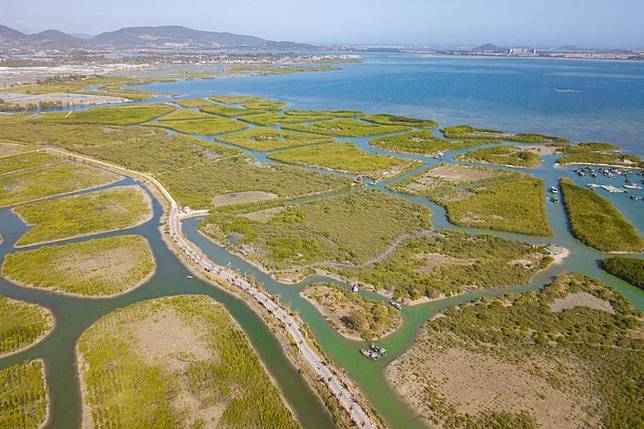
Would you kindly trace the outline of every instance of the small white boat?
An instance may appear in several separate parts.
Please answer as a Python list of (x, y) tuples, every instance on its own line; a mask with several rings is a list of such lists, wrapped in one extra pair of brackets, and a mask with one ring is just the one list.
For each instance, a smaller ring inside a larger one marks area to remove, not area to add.
[(192, 279), (195, 277), (191, 275), (187, 275), (186, 278), (188, 279)]
[(354, 284), (353, 282), (352, 288), (352, 292), (357, 293), (359, 290), (358, 284), (356, 281)]

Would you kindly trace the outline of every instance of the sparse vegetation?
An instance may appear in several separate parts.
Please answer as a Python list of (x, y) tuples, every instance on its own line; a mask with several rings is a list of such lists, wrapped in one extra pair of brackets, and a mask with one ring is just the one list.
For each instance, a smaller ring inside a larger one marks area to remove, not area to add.
[(14, 300), (0, 296), (0, 356), (13, 353), (21, 349), (28, 347), (42, 338), (53, 328), (53, 314), (47, 309), (38, 305)]
[(624, 219), (620, 212), (607, 200), (594, 192), (575, 185), (570, 179), (562, 178), (560, 182), (564, 201), (569, 220), (571, 230), (575, 236), (587, 245), (601, 251), (639, 251), (644, 247), (644, 243), (634, 227)]
[(301, 164), (359, 174), (365, 174), (374, 178), (395, 176), (410, 167), (417, 164), (417, 162), (387, 156), (372, 154), (361, 150), (354, 143), (332, 143), (309, 146), (305, 146), (282, 150), (269, 153), (269, 158), (288, 163)]
[(14, 365), (0, 371), (0, 427), (8, 429), (38, 429), (44, 424), (47, 418), (48, 395), (44, 375), (44, 366), (41, 359)]
[(39, 118), (33, 121), (40, 123), (85, 124), (112, 125), (134, 125), (146, 122), (164, 114), (172, 112), (175, 108), (171, 105), (159, 104), (149, 104), (147, 105), (137, 105), (96, 108), (88, 110), (65, 112), (54, 112), (42, 114)]
[(644, 260), (640, 259), (620, 257), (613, 257), (602, 260), (602, 268), (608, 272), (644, 290)]
[(188, 427), (193, 428), (216, 427), (277, 427), (287, 429), (299, 427), (248, 342), (244, 334), (221, 305), (207, 297), (190, 295), (167, 297), (133, 304), (102, 317), (80, 337), (77, 348), (81, 358), (79, 367), (86, 418), (84, 427), (106, 428), (110, 427), (127, 428), (147, 427), (162, 428)]
[(27, 169), (42, 167), (66, 161), (68, 159), (43, 151), (33, 151), (0, 158), (0, 175), (6, 174)]
[[(543, 290), (498, 298), (484, 298), (477, 302), (447, 309), (442, 316), (431, 320), (422, 331), (411, 349), (391, 364), (387, 371), (387, 378), (427, 423), (445, 428), (493, 427), (498, 428), (537, 427), (576, 427), (582, 421), (584, 427), (614, 429), (638, 426), (644, 417), (639, 386), (644, 374), (641, 316), (618, 292), (605, 287), (597, 281), (577, 274), (563, 274)], [(582, 301), (562, 311), (552, 311), (552, 303), (573, 297), (586, 296), (603, 303), (603, 308), (589, 307)]]
[(548, 236), (552, 234), (545, 211), (545, 187), (542, 180), (517, 173), (464, 166), (450, 165), (439, 165), (399, 183), (392, 188), (396, 191), (425, 196), (446, 207), (450, 221), (458, 225), (543, 236)]
[(25, 246), (33, 244), (56, 241), (79, 236), (83, 236), (131, 227), (140, 223), (151, 217), (152, 210), (150, 197), (140, 188), (136, 186), (127, 186), (28, 204), (16, 207), (15, 211), (25, 222), (34, 226), (18, 239), (16, 246)]
[(6, 255), (2, 268), (2, 275), (14, 282), (32, 287), (41, 288), (59, 292), (95, 297), (110, 296), (128, 291), (140, 284), (154, 272), (155, 263), (150, 246), (142, 236), (115, 236), (78, 243), (72, 243), (59, 246), (45, 246), (34, 250)]
[(352, 337), (358, 337), (368, 341), (380, 339), (399, 328), (402, 324), (402, 318), (399, 311), (384, 302), (378, 301), (371, 301), (332, 284), (314, 284), (303, 290), (301, 294), (314, 304), (340, 334)]

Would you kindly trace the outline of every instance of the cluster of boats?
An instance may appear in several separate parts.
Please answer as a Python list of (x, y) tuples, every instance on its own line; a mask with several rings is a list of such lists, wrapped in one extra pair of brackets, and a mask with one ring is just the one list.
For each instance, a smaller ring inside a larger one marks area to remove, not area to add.
[(372, 360), (378, 360), (384, 356), (387, 352), (387, 350), (386, 349), (375, 345), (376, 344), (371, 344), (368, 348), (362, 349), (360, 351), (362, 355)]
[[(572, 170), (579, 176), (589, 176), (596, 178), (600, 174), (609, 179), (613, 179), (619, 176), (623, 176), (625, 181), (622, 187), (611, 185), (604, 185), (591, 183), (586, 186), (594, 190), (600, 188), (612, 193), (625, 193), (629, 190), (642, 190), (644, 188), (641, 184), (631, 180), (631, 175), (633, 172), (627, 169), (610, 168), (598, 168), (597, 170), (588, 166), (587, 166)], [(632, 195), (630, 198), (634, 200), (642, 200), (642, 197), (637, 195)], [(640, 170), (633, 174), (640, 176), (644, 176), (644, 171)], [(644, 179), (639, 181), (642, 181), (640, 182), (644, 183)]]
[(552, 194), (550, 198), (553, 203), (559, 203), (560, 201), (558, 193), (558, 189), (554, 186), (553, 185), (550, 189), (551, 194)]

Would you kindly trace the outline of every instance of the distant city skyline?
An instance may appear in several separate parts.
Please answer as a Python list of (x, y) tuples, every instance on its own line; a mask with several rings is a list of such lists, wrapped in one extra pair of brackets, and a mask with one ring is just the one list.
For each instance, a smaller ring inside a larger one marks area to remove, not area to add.
[(100, 5), (78, 0), (34, 0), (28, 1), (0, 0), (0, 23), (24, 32), (31, 33), (53, 28), (70, 33), (82, 33), (93, 35), (123, 27), (150, 25), (181, 25), (202, 30), (247, 34), (273, 40), (286, 40), (318, 44), (382, 44), (472, 46), (489, 43), (505, 46), (557, 47), (563, 45), (574, 45), (587, 48), (611, 48), (644, 49), (644, 26), (640, 24), (644, 11), (644, 1), (638, 0), (449, 0), (401, 0), (395, 1), (337, 0), (294, 1), (290, 0), (261, 1), (257, 0), (237, 0), (233, 2), (194, 0), (184, 2), (144, 0), (133, 1), (115, 0)]

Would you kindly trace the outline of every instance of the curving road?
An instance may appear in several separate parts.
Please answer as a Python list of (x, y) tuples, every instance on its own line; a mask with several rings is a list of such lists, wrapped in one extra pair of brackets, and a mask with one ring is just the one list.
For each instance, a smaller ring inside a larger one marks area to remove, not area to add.
[(305, 339), (298, 321), (268, 295), (248, 281), (240, 274), (228, 268), (215, 264), (196, 246), (183, 235), (181, 228), (181, 221), (189, 217), (202, 216), (208, 214), (207, 210), (192, 211), (181, 208), (167, 189), (156, 179), (148, 174), (135, 171), (113, 164), (63, 150), (50, 148), (46, 150), (122, 172), (128, 175), (143, 178), (153, 184), (166, 200), (169, 205), (167, 229), (163, 229), (175, 243), (196, 266), (207, 273), (213, 274), (249, 295), (267, 310), (271, 315), (282, 323), (286, 330), (294, 340), (300, 353), (304, 359), (316, 372), (319, 378), (328, 388), (358, 427), (368, 429), (376, 429), (367, 413), (344, 384), (323, 361)]

